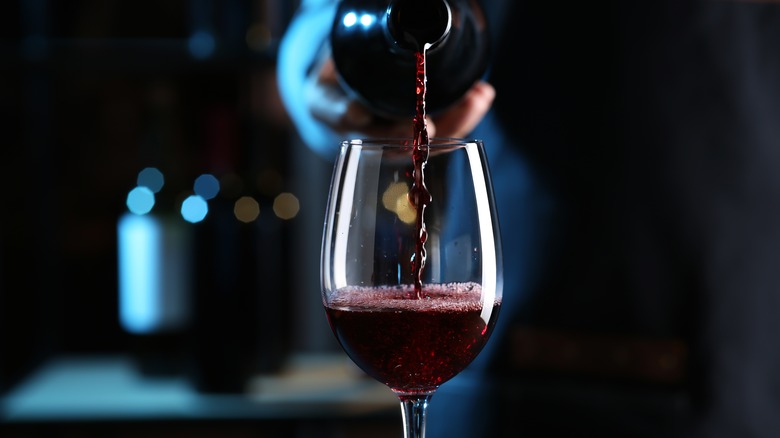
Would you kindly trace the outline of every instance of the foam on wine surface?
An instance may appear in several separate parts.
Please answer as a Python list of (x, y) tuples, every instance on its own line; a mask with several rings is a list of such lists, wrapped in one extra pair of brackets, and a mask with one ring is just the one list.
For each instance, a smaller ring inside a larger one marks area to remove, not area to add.
[(481, 288), (478, 283), (463, 283), (429, 284), (424, 285), (421, 299), (410, 299), (411, 294), (411, 286), (358, 287), (354, 286), (347, 287), (336, 290), (330, 297), (328, 307), (344, 310), (363, 311), (420, 311), (435, 312), (458, 311), (462, 312), (473, 311), (481, 311), (483, 304), (481, 294)]

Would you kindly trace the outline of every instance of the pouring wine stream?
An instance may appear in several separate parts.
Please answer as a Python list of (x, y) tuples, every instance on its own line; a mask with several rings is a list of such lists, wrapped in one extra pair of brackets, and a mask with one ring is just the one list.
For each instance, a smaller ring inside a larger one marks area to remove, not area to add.
[(389, 9), (388, 17), (390, 30), (398, 42), (399, 46), (414, 50), (416, 63), (415, 93), (416, 99), (416, 109), (413, 121), (413, 148), (412, 155), (414, 167), (413, 184), (409, 193), (409, 198), (416, 211), (416, 234), (417, 238), (414, 257), (412, 261), (412, 270), (414, 277), (414, 291), (417, 299), (423, 298), (422, 285), (422, 277), (427, 257), (425, 246), (428, 237), (424, 220), (425, 207), (433, 200), (425, 184), (424, 170), (428, 157), (428, 149), (429, 141), (426, 118), (426, 103), (427, 85), (426, 62), (427, 51), (448, 36), (452, 21), (452, 13), (447, 1), (433, 1), (401, 0), (393, 3)]

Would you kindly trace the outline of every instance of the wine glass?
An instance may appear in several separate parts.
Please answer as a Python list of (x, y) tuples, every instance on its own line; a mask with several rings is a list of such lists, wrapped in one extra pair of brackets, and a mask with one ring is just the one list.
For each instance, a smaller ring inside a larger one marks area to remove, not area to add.
[(364, 372), (390, 388), (400, 398), (405, 438), (424, 438), (428, 404), (437, 389), (464, 369), (480, 352), (488, 340), (496, 321), (502, 301), (502, 259), (498, 224), (489, 170), (482, 142), (478, 140), (432, 139), (421, 147), (409, 139), (344, 140), (334, 167), (325, 222), (321, 259), (322, 299), (330, 326), (344, 351)]

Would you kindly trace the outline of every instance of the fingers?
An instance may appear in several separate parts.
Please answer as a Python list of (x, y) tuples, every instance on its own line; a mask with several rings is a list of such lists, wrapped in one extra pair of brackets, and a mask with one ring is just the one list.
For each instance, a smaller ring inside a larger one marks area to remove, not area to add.
[(327, 124), (337, 131), (341, 131), (343, 122), (347, 115), (350, 105), (350, 101), (341, 88), (338, 83), (334, 65), (330, 58), (326, 58), (318, 67), (307, 84), (307, 88), (305, 94), (310, 111), (315, 118)]
[[(470, 134), (485, 116), (491, 107), (496, 95), (496, 91), (492, 85), (483, 81), (479, 81), (452, 107), (437, 115), (431, 118), (433, 123), (429, 123), (429, 135), (435, 135), (441, 137), (464, 137)], [(435, 134), (430, 133), (433, 125)]]
[(319, 69), (317, 73), (317, 81), (321, 84), (335, 84), (338, 82), (335, 64), (332, 58), (329, 57), (325, 57), (320, 64)]
[(306, 96), (311, 113), (315, 118), (328, 125), (335, 131), (342, 134), (350, 132), (361, 132), (369, 129), (374, 122), (374, 118), (369, 109), (345, 93), (339, 82), (332, 58), (325, 58), (316, 71), (308, 86)]

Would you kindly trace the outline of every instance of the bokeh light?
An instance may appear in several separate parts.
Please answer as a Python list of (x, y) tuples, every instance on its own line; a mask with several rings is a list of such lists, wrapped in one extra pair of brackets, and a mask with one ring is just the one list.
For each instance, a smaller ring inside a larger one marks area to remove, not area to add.
[(126, 200), (126, 204), (129, 211), (135, 214), (142, 215), (149, 213), (155, 204), (155, 195), (148, 187), (142, 186), (138, 186), (131, 190), (128, 195)]
[(416, 211), (408, 199), (409, 188), (406, 183), (400, 182), (392, 182), (384, 192), (382, 198), (383, 206), (388, 210), (396, 214), (401, 221), (408, 224), (412, 224), (416, 219)]
[(210, 174), (202, 174), (194, 181), (194, 190), (196, 194), (207, 200), (214, 198), (220, 191), (220, 184), (217, 178)]
[(164, 185), (164, 177), (161, 171), (154, 167), (147, 167), (140, 171), (137, 177), (137, 185), (148, 188), (150, 190), (154, 193), (158, 193)]
[(253, 198), (249, 196), (243, 196), (236, 200), (234, 207), (234, 216), (240, 221), (246, 223), (256, 220), (260, 213), (260, 208), (258, 202)]
[(202, 221), (208, 213), (208, 205), (205, 199), (198, 195), (191, 195), (182, 202), (181, 211), (182, 216), (187, 222), (196, 223)]
[(204, 30), (200, 30), (193, 33), (189, 38), (188, 47), (190, 52), (194, 58), (201, 59), (205, 59), (209, 57), (214, 53), (216, 46), (216, 42), (214, 36), (209, 32)]
[(273, 210), (276, 216), (282, 219), (287, 220), (294, 218), (298, 213), (300, 209), (300, 204), (298, 198), (291, 193), (281, 193), (274, 199)]

